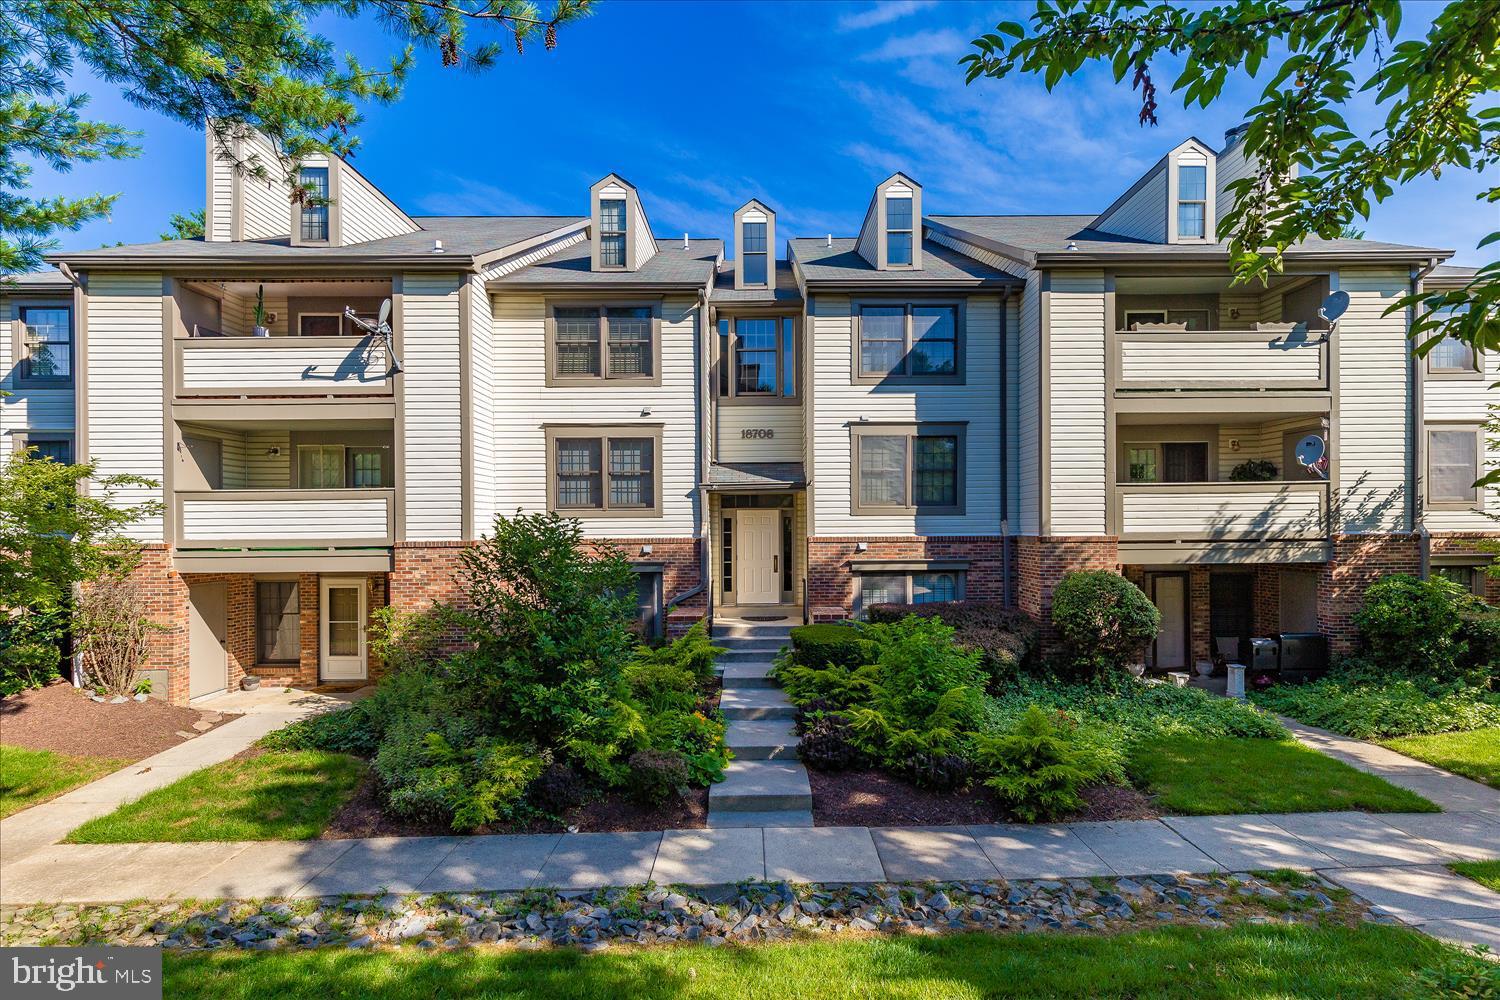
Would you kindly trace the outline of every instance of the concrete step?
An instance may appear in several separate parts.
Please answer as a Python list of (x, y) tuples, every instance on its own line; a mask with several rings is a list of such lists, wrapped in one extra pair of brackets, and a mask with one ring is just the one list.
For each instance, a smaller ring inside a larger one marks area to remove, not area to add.
[(726, 780), (710, 786), (709, 813), (784, 810), (810, 810), (812, 802), (810, 784), (806, 770), (798, 762), (735, 760), (726, 769)]
[(778, 687), (770, 675), (774, 665), (766, 661), (731, 661), (726, 663), (722, 661), (717, 666), (725, 688), (745, 689), (750, 688), (773, 688)]
[(712, 640), (715, 645), (720, 647), (731, 653), (759, 653), (769, 656), (774, 655), (790, 642), (784, 639), (746, 638), (724, 638)]
[(772, 663), (775, 655), (773, 651), (755, 650), (743, 651), (733, 650), (719, 655), (716, 660), (717, 663), (737, 662), (757, 662)]
[(796, 709), (779, 689), (750, 689), (726, 688), (722, 693), (720, 703), (721, 712), (726, 720), (795, 719)]
[(729, 622), (716, 622), (712, 627), (710, 635), (715, 642), (725, 639), (754, 639), (787, 641), (791, 627), (800, 623), (796, 622), (782, 623), (755, 623), (731, 621)]
[(735, 811), (710, 813), (706, 821), (707, 827), (711, 829), (742, 828), (811, 828), (814, 824), (812, 813), (808, 810)]
[(796, 734), (792, 721), (784, 719), (758, 720), (739, 719), (727, 722), (725, 742), (738, 760), (769, 760), (774, 759), (795, 760), (800, 739)]

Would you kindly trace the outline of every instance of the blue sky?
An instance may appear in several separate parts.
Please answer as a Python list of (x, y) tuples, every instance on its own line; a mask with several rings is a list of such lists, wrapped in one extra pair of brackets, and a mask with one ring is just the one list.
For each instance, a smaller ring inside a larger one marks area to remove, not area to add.
[[(973, 37), (1003, 19), (1024, 19), (1031, 3), (892, 2), (888, 3), (659, 3), (603, 2), (594, 17), (563, 29), (558, 50), (503, 55), (497, 68), (480, 76), (442, 69), (432, 55), (423, 56), (400, 103), (367, 108), (355, 165), (412, 214), (585, 214), (588, 184), (613, 169), (637, 183), (657, 234), (728, 237), (733, 209), (757, 196), (779, 209), (779, 237), (855, 234), (874, 183), (900, 168), (923, 183), (927, 214), (1087, 213), (1102, 210), (1167, 149), (1191, 133), (1216, 146), (1260, 92), (1258, 83), (1236, 80), (1209, 110), (1186, 109), (1164, 89), (1175, 74), (1167, 65), (1154, 68), (1162, 93), (1158, 128), (1137, 126), (1138, 96), (1094, 68), (1048, 92), (1035, 79), (984, 80), (966, 87), (957, 60)], [(139, 159), (86, 165), (62, 176), (37, 167), (36, 193), (123, 192), (111, 217), (60, 237), (68, 249), (154, 240), (172, 213), (202, 207), (204, 159), (202, 133), (131, 106), (111, 87), (80, 75), (74, 83), (93, 98), (90, 115), (145, 131)], [(1405, 186), (1373, 212), (1368, 238), (1453, 248), (1456, 263), (1483, 263), (1476, 241), (1500, 224), (1500, 209), (1473, 200), (1484, 187), (1478, 174), (1455, 170)], [(374, 24), (329, 20), (324, 27), (335, 40), (373, 62), (392, 48)], [(1422, 31), (1423, 5), (1412, 4), (1404, 32)]]

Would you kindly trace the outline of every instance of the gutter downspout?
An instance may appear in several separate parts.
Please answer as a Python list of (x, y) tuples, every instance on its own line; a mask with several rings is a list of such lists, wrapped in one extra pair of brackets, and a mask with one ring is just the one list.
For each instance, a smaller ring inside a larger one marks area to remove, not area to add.
[[(1409, 351), (1409, 369), (1412, 387), (1409, 415), (1412, 436), (1411, 463), (1409, 470), (1408, 510), (1411, 523), (1419, 544), (1419, 579), (1426, 580), (1431, 576), (1431, 536), (1425, 524), (1425, 513), (1422, 501), (1422, 471), (1425, 467), (1425, 426), (1423, 417), (1425, 402), (1422, 361)], [(1421, 271), (1413, 270), (1411, 276), (1411, 295), (1421, 294), (1424, 280), (1439, 265), (1439, 259), (1433, 257)], [(1409, 333), (1417, 314), (1415, 305), (1408, 310), (1407, 320)]]

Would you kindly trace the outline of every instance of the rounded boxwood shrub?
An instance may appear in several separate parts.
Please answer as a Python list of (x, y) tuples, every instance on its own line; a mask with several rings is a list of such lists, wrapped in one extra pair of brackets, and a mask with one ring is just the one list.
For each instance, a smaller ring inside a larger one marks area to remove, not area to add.
[(1146, 647), (1157, 635), (1160, 625), (1160, 612), (1140, 589), (1118, 574), (1110, 571), (1094, 570), (1067, 573), (1057, 585), (1052, 594), (1052, 621), (1067, 644), (1073, 669), (1095, 673), (1121, 668), (1140, 659)]
[(801, 665), (816, 668), (835, 666), (852, 668), (874, 662), (877, 655), (875, 644), (863, 637), (853, 626), (833, 623), (822, 623), (796, 627), (789, 631), (795, 662)]
[(1425, 581), (1406, 574), (1389, 574), (1366, 588), (1363, 604), (1353, 618), (1367, 660), (1384, 669), (1405, 674), (1452, 675), (1467, 650), (1459, 635), (1461, 626), (1460, 607), (1469, 598), (1457, 585), (1438, 577)]
[(648, 805), (661, 805), (674, 796), (679, 796), (689, 783), (689, 765), (685, 756), (679, 752), (647, 749), (635, 752), (628, 760), (629, 776), (629, 787), (637, 799)]

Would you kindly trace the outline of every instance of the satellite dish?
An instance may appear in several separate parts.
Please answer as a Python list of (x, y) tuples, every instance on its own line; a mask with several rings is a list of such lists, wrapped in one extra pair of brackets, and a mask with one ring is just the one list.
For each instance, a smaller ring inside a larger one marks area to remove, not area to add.
[(1298, 463), (1320, 478), (1326, 478), (1327, 470), (1327, 449), (1325, 440), (1317, 434), (1309, 434), (1299, 441), (1295, 449), (1295, 456)]
[(392, 308), (392, 300), (389, 298), (385, 298), (380, 306), (377, 324), (383, 328), (387, 326)]
[(1320, 317), (1331, 323), (1336, 322), (1348, 309), (1350, 302), (1350, 297), (1348, 293), (1342, 290), (1338, 290), (1329, 295), (1320, 306), (1318, 313)]

